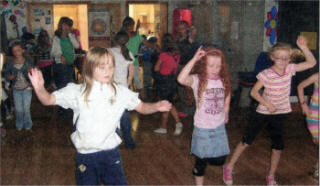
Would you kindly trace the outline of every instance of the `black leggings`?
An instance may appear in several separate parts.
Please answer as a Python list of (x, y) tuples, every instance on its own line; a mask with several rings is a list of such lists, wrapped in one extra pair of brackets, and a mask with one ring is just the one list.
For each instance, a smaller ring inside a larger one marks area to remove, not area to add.
[(211, 165), (220, 166), (224, 165), (224, 164), (226, 160), (227, 155), (224, 155), (226, 156), (222, 156), (213, 158), (202, 158), (202, 159), (196, 156), (194, 170), (193, 168), (193, 172), (192, 172), (194, 176), (203, 176), (205, 174), (205, 170), (208, 162)]

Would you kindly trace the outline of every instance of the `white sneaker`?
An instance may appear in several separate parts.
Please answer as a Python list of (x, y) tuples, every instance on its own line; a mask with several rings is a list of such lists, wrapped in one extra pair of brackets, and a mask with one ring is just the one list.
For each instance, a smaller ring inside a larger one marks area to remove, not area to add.
[(154, 132), (160, 134), (167, 134), (167, 129), (163, 128), (157, 128), (159, 129), (155, 129)]
[(176, 123), (176, 127), (174, 133), (175, 136), (180, 135), (182, 131), (183, 127), (183, 126), (181, 122), (177, 122), (179, 123)]
[(8, 114), (6, 117), (7, 120), (11, 120), (13, 118), (13, 114)]

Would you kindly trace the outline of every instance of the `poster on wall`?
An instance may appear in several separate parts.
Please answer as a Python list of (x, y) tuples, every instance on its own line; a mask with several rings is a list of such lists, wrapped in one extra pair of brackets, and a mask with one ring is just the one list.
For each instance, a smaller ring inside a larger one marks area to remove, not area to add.
[(41, 29), (45, 29), (52, 38), (53, 36), (54, 31), (53, 28), (53, 22), (52, 5), (40, 5), (42, 6), (36, 5), (31, 5), (30, 8), (31, 12), (29, 19), (30, 19), (30, 23), (32, 34), (36, 35), (36, 36), (40, 33)]
[(108, 10), (104, 9), (91, 9), (93, 10), (89, 10), (88, 14), (89, 26), (89, 39), (92, 40), (97, 40), (108, 39), (110, 36), (110, 14)]

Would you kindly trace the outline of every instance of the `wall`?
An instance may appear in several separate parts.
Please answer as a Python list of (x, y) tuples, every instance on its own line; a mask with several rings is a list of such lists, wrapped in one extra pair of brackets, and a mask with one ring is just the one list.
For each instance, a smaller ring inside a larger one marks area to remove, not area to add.
[(5, 15), (7, 31), (7, 35), (8, 39), (13, 39), (17, 38), (17, 36), (16, 25), (14, 24), (9, 20), (10, 16), (15, 16), (18, 28), (19, 36), (20, 36), (23, 34), (22, 29), (25, 28), (26, 30), (27, 26), (27, 3), (25, 2), (21, 2), (21, 0), (11, 0), (6, 3), (2, 1), (0, 4), (0, 11), (1, 15), (3, 12)]

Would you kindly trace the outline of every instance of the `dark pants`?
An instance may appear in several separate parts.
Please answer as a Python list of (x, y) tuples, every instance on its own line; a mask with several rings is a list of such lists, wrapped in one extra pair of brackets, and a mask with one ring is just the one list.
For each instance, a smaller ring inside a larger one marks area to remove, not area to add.
[(110, 150), (102, 151), (94, 153), (84, 154), (76, 153), (76, 179), (77, 185), (100, 185), (102, 181), (103, 185), (127, 185), (127, 181), (123, 170), (122, 163), (122, 159), (118, 147)]
[(65, 87), (68, 83), (73, 82), (74, 73), (72, 65), (58, 64), (54, 64), (54, 78), (57, 89), (59, 89)]
[(287, 114), (282, 114), (268, 115), (262, 114), (255, 112), (250, 118), (249, 122), (244, 135), (242, 139), (242, 142), (247, 144), (250, 145), (252, 144), (255, 138), (265, 125), (266, 124), (268, 125), (267, 128), (269, 132), (272, 143), (271, 148), (277, 150), (281, 150), (284, 148), (283, 137), (282, 139), (283, 129), (283, 123), (287, 116)]
[(42, 72), (45, 83), (45, 87), (48, 88), (50, 86), (52, 78), (52, 74), (51, 73), (52, 69), (52, 65), (50, 65), (40, 68), (41, 72)]
[(126, 110), (125, 110), (121, 117), (120, 122), (121, 130), (123, 135), (125, 146), (128, 149), (134, 149), (136, 145), (131, 135), (131, 123), (130, 112)]
[(225, 163), (227, 155), (224, 156), (212, 158), (202, 158), (202, 159), (196, 156), (195, 164), (193, 172), (194, 177), (195, 176), (203, 176), (205, 174), (205, 170), (207, 165), (208, 164), (216, 166), (221, 166)]
[[(54, 69), (53, 67), (54, 75), (55, 84), (58, 90), (66, 86), (68, 83), (73, 82), (74, 72), (73, 67), (72, 65), (58, 64), (54, 64)], [(65, 109), (59, 106), (58, 107), (57, 111), (60, 116), (67, 117), (72, 117), (72, 113), (73, 114), (71, 109)]]

